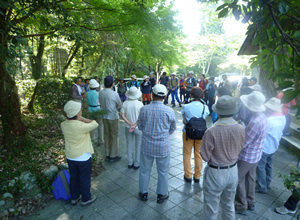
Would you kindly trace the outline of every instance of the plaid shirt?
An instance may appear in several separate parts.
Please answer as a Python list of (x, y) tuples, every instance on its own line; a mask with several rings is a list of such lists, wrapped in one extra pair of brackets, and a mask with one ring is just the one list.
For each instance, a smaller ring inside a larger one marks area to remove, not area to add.
[(143, 131), (142, 140), (142, 153), (148, 156), (157, 157), (165, 157), (169, 155), (171, 148), (169, 141), (169, 136), (173, 133), (176, 128), (176, 121), (174, 112), (171, 108), (166, 106), (160, 101), (154, 101), (149, 105), (147, 105), (141, 108), (139, 117), (137, 123), (139, 130)]
[(265, 139), (267, 132), (268, 126), (267, 119), (264, 114), (264, 113), (260, 112), (262, 113), (254, 113), (248, 125), (246, 126), (245, 131), (245, 144), (239, 156), (239, 160), (241, 160), (252, 164), (257, 162), (261, 159), (262, 151), (264, 144)]

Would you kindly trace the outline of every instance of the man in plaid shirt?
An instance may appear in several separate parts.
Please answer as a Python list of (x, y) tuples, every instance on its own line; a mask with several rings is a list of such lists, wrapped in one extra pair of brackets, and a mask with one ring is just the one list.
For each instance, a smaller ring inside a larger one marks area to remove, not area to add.
[(176, 128), (176, 121), (174, 111), (169, 107), (165, 106), (162, 102), (166, 96), (168, 92), (165, 86), (161, 84), (155, 85), (152, 90), (152, 94), (153, 102), (149, 105), (142, 107), (140, 113), (137, 123), (138, 128), (143, 132), (142, 137), (139, 180), (140, 196), (141, 200), (147, 201), (148, 197), (148, 189), (151, 170), (154, 159), (156, 160), (158, 177), (157, 192), (157, 203), (161, 203), (169, 197), (168, 188), (168, 176), (170, 157), (170, 153), (171, 147), (169, 141), (169, 135), (173, 134), (173, 133)]
[(244, 95), (240, 97), (242, 103), (241, 104), (240, 115), (246, 126), (245, 131), (245, 144), (239, 156), (238, 165), (238, 173), (239, 181), (235, 201), (235, 209), (237, 214), (247, 215), (247, 210), (254, 211), (255, 209), (255, 191), (256, 169), (258, 163), (261, 158), (263, 148), (268, 126), (267, 119), (263, 112), (267, 109), (264, 107), (265, 97), (261, 92), (255, 91), (248, 95)]

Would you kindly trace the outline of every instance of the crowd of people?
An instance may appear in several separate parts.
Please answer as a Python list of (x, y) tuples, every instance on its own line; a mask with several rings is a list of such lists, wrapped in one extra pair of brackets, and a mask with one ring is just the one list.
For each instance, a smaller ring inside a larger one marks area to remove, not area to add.
[[(76, 78), (72, 87), (73, 100), (69, 101), (64, 108), (68, 119), (61, 124), (65, 140), (66, 155), (71, 177), (70, 182), (70, 189), (73, 206), (81, 200), (83, 207), (95, 201), (96, 197), (90, 194), (91, 156), (93, 152), (92, 141), (97, 145), (104, 145), (106, 162), (116, 162), (122, 159), (119, 153), (119, 112), (125, 123), (125, 134), (127, 141), (127, 155), (128, 169), (139, 170), (139, 198), (143, 201), (147, 201), (150, 175), (154, 160), (156, 161), (158, 179), (157, 184), (157, 203), (162, 203), (169, 197), (168, 186), (168, 178), (171, 146), (168, 138), (176, 129), (176, 122), (174, 110), (168, 106), (168, 95), (172, 96), (172, 108), (177, 100), (180, 107), (184, 125), (182, 134), (183, 148), (184, 181), (188, 184), (192, 182), (199, 183), (204, 159), (208, 163), (204, 171), (203, 186), (205, 219), (218, 219), (219, 206), (222, 210), (223, 219), (235, 219), (235, 213), (247, 215), (248, 211), (255, 211), (255, 193), (266, 193), (271, 186), (273, 157), (278, 148), (280, 140), (287, 122), (279, 96), (266, 100), (255, 77), (243, 81), (240, 90), (240, 97), (233, 97), (225, 75), (218, 88), (214, 82), (214, 76), (206, 80), (203, 74), (198, 82), (194, 77), (194, 73), (190, 71), (186, 80), (182, 74), (179, 80), (173, 72), (170, 79), (165, 71), (157, 82), (152, 71), (140, 84), (134, 74), (128, 84), (121, 78), (117, 84), (112, 76), (106, 76), (104, 80), (104, 89), (100, 89), (99, 79), (90, 79), (86, 88), (82, 87), (80, 77)], [(295, 213), (297, 199), (291, 196), (285, 205), (276, 209), (279, 214)], [(87, 101), (88, 110), (92, 117), (86, 119), (81, 116), (81, 110), (84, 105), (83, 99)], [(205, 118), (211, 114), (214, 125), (206, 130)], [(94, 113), (102, 109), (108, 112), (101, 117)], [(194, 172), (191, 167), (191, 155), (194, 151)], [(190, 130), (196, 132), (192, 137)], [(142, 102), (138, 100), (142, 97)]]

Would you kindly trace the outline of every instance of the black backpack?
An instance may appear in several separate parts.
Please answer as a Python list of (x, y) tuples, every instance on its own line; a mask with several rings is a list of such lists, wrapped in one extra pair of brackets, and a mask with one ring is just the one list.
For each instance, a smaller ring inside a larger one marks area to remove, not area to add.
[(194, 117), (190, 119), (188, 123), (187, 123), (185, 128), (186, 130), (186, 141), (189, 138), (193, 140), (201, 140), (204, 134), (207, 129), (206, 125), (206, 121), (203, 117), (204, 111), (205, 109), (205, 105), (203, 105), (203, 109), (202, 116), (201, 118), (198, 118)]

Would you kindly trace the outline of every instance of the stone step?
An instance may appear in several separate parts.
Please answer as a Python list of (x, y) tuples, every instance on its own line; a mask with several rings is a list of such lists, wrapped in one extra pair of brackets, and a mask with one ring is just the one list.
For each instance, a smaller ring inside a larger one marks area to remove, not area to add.
[(300, 125), (300, 120), (296, 118), (295, 114), (296, 115), (295, 113), (290, 113), (292, 120), (292, 122), (298, 125), (299, 127)]
[(300, 143), (300, 130), (298, 130), (300, 127), (300, 125), (296, 124), (293, 122), (291, 122), (290, 126), (291, 136), (295, 137)]
[(280, 139), (280, 144), (284, 146), (291, 151), (300, 157), (300, 141), (294, 137), (292, 136), (282, 136), (281, 141)]

